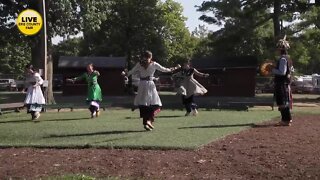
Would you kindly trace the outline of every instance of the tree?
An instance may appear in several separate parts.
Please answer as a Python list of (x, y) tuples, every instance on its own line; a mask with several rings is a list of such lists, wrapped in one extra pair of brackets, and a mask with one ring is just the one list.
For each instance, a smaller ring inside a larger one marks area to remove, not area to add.
[[(296, 20), (296, 13), (303, 14), (309, 11), (313, 6), (319, 6), (320, 2), (319, 0), (315, 0), (315, 3), (312, 3), (308, 0), (284, 0), (262, 1), (225, 0), (221, 0), (217, 1), (204, 1), (197, 11), (208, 12), (214, 12), (213, 16), (203, 15), (199, 18), (206, 22), (221, 25), (225, 24), (228, 25), (232, 24), (237, 26), (242, 24), (251, 27), (255, 27), (260, 26), (270, 20), (272, 20), (273, 24), (274, 33), (274, 37), (277, 38), (281, 37), (281, 25), (283, 21), (292, 22)], [(247, 18), (251, 21), (246, 21)], [(251, 22), (249, 24), (244, 22)]]
[[(51, 46), (52, 48), (51, 38), (58, 35), (66, 37), (77, 34), (81, 31), (84, 26), (84, 20), (92, 19), (91, 23), (97, 24), (91, 27), (96, 27), (100, 25), (97, 21), (101, 20), (95, 16), (98, 14), (99, 16), (104, 11), (100, 11), (100, 8), (108, 1), (102, 1), (76, 0), (68, 0), (70, 1), (61, 0), (49, 1), (47, 0), (45, 5), (46, 9), (47, 21), (48, 49), (48, 61), (47, 59), (48, 77), (49, 84), (48, 91), (48, 103), (54, 103), (54, 100), (52, 90), (52, 78), (53, 68), (52, 55)], [(9, 0), (4, 0), (0, 2), (1, 13), (0, 14), (0, 27), (1, 33), (8, 31), (12, 31), (14, 27), (15, 29), (14, 21), (17, 17), (18, 13), (24, 9), (29, 8), (42, 12), (42, 0), (27, 0), (23, 1)], [(40, 58), (42, 52), (44, 52), (41, 38), (40, 34), (30, 37), (24, 37), (24, 39), (30, 39), (29, 44), (31, 48), (32, 59), (31, 60), (35, 65), (39, 67), (44, 60)], [(88, 25), (85, 27), (89, 27)]]
[[(279, 38), (286, 34), (290, 41), (293, 43), (301, 41), (302, 35), (310, 28), (318, 27), (319, 23), (319, 9), (320, 1), (316, 0), (314, 4), (307, 0), (291, 0), (255, 1), (231, 0), (220, 0), (218, 1), (205, 1), (198, 8), (199, 11), (214, 14), (201, 16), (200, 19), (208, 23), (224, 26), (221, 30), (215, 32), (209, 35), (209, 45), (213, 49), (212, 54), (246, 55), (253, 55), (258, 56), (261, 60), (273, 56), (274, 48), (276, 43)], [(301, 43), (300, 42), (289, 51), (293, 53), (293, 58), (298, 60), (300, 66), (306, 66), (311, 58), (309, 57), (308, 50), (311, 46), (307, 44), (303, 44), (303, 49)], [(303, 55), (299, 54), (303, 51)]]
[[(154, 50), (159, 48), (153, 48), (161, 43), (161, 39), (157, 34), (157, 30), (160, 22), (158, 16), (160, 12), (157, 6), (157, 0), (115, 0), (110, 2), (108, 8), (105, 12), (107, 13), (107, 18), (101, 22), (101, 28), (96, 30), (86, 29), (84, 31), (85, 51), (81, 54), (86, 55), (127, 56), (130, 64), (130, 58), (133, 54), (141, 52), (144, 49)], [(156, 56), (161, 55), (156, 53), (155, 54)]]
[(0, 2), (0, 60), (0, 72), (5, 73), (16, 74), (21, 77), (24, 70), (25, 65), (29, 63), (30, 59), (30, 54), (31, 50), (27, 43), (29, 39), (23, 37), (19, 32), (17, 28), (15, 28), (15, 23), (12, 19), (12, 16), (14, 16), (14, 8), (8, 9), (4, 2), (11, 6), (11, 1), (6, 1)]
[(161, 37), (163, 38), (166, 52), (166, 56), (165, 56), (168, 60), (167, 64), (173, 65), (180, 61), (185, 61), (193, 56), (196, 45), (196, 40), (194, 36), (192, 36), (186, 26), (185, 22), (187, 18), (182, 15), (183, 9), (182, 5), (172, 0), (168, 0), (163, 3), (160, 3), (161, 13), (162, 16), (160, 17), (163, 23), (161, 29), (162, 29), (161, 33)]
[(81, 50), (82, 52), (81, 45), (83, 42), (84, 41), (82, 37), (78, 37), (80, 38), (73, 38), (67, 39), (52, 47), (52, 54), (54, 69), (58, 69), (58, 61), (61, 55), (62, 56), (80, 56), (80, 54)]
[(193, 56), (196, 57), (203, 57), (210, 56), (213, 51), (212, 46), (209, 45), (210, 42), (208, 37), (210, 34), (209, 30), (203, 25), (199, 25), (199, 26), (195, 28), (196, 29), (192, 32), (192, 36), (196, 44), (195, 47)]
[(162, 2), (158, 0), (115, 0), (110, 2), (108, 8), (105, 12), (107, 13), (106, 17), (101, 23), (100, 29), (92, 30), (88, 29), (84, 31), (84, 45), (82, 55), (127, 56), (129, 66), (132, 65), (132, 57), (147, 49), (152, 51), (156, 60), (166, 64), (172, 64), (176, 59), (190, 57), (192, 54), (194, 46), (191, 36), (184, 22), (186, 18), (182, 16), (182, 7), (179, 3), (169, 0)]

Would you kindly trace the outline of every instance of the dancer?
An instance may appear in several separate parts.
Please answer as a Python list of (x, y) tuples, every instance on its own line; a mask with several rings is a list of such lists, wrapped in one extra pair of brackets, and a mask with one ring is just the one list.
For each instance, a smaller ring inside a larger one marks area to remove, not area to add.
[(181, 79), (179, 87), (176, 94), (180, 94), (182, 97), (182, 102), (186, 109), (186, 113), (185, 116), (189, 116), (191, 112), (195, 117), (198, 113), (197, 108), (197, 106), (194, 101), (194, 96), (201, 95), (202, 95), (208, 92), (207, 91), (199, 82), (195, 80), (193, 76), (194, 74), (201, 77), (209, 77), (209, 74), (202, 73), (198, 71), (190, 66), (190, 62), (189, 60), (184, 63), (182, 68), (176, 73), (172, 76)]
[(127, 74), (129, 76), (135, 73), (139, 73), (140, 81), (138, 87), (138, 91), (134, 101), (134, 105), (139, 107), (140, 113), (140, 117), (143, 118), (143, 124), (144, 128), (148, 131), (154, 129), (153, 123), (155, 115), (159, 112), (162, 105), (162, 103), (158, 94), (154, 81), (154, 74), (156, 70), (163, 72), (171, 72), (179, 67), (171, 68), (166, 68), (162, 66), (156, 62), (152, 61), (152, 53), (149, 51), (145, 51), (140, 62), (135, 65), (129, 72), (122, 72), (122, 76)]
[(32, 120), (37, 120), (40, 116), (41, 110), (42, 112), (42, 106), (45, 105), (45, 99), (43, 95), (43, 93), (41, 89), (41, 85), (43, 84), (43, 80), (38, 72), (36, 72), (33, 66), (34, 65), (29, 64), (25, 67), (26, 71), (26, 83), (28, 86), (26, 93), (26, 97), (24, 102), (27, 108), (27, 113), (30, 113), (31, 115)]
[(99, 103), (103, 100), (102, 99), (101, 89), (98, 83), (98, 76), (100, 76), (100, 74), (98, 71), (94, 70), (94, 67), (92, 63), (91, 63), (86, 66), (87, 72), (80, 76), (75, 78), (69, 79), (67, 79), (67, 81), (71, 81), (73, 83), (76, 81), (85, 79), (84, 80), (88, 83), (88, 92), (86, 101), (87, 101), (90, 106), (89, 105), (89, 109), (91, 113), (91, 118), (98, 117), (100, 114), (100, 107)]
[(291, 82), (291, 73), (294, 71), (293, 68), (292, 62), (289, 57), (287, 51), (290, 47), (289, 43), (286, 41), (286, 37), (285, 35), (284, 39), (280, 39), (277, 45), (278, 51), (280, 53), (280, 57), (277, 63), (275, 68), (272, 69), (272, 73), (274, 74), (274, 93), (277, 105), (279, 110), (281, 114), (281, 123), (280, 121), (279, 125), (287, 126), (290, 126), (292, 122), (292, 118), (290, 110), (290, 108), (292, 101), (291, 90), (290, 86)]

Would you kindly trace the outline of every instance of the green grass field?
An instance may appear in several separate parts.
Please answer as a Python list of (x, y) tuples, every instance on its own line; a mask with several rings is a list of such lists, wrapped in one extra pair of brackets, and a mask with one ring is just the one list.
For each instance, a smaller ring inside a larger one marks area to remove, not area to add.
[(132, 112), (126, 109), (124, 110), (108, 110), (102, 113), (100, 117), (95, 119), (89, 118), (89, 113), (85, 110), (78, 110), (74, 112), (51, 112), (43, 113), (38, 123), (32, 122), (29, 115), (24, 112), (18, 113), (8, 113), (1, 116), (0, 125), (0, 146), (5, 147), (49, 147), (66, 148), (85, 147), (130, 148), (155, 149), (194, 149), (230, 134), (236, 133), (257, 123), (271, 119), (279, 115), (278, 111), (263, 110), (241, 111), (201, 111), (197, 117), (185, 117), (183, 111), (164, 110), (158, 116), (155, 123), (155, 130), (148, 132), (143, 129), (142, 120), (138, 118), (138, 111)]
[[(123, 148), (166, 149), (194, 149), (230, 134), (236, 133), (246, 128), (250, 128), (255, 123), (257, 123), (281, 116), (276, 107), (272, 112), (270, 107), (264, 107), (250, 109), (249, 112), (243, 111), (201, 111), (198, 117), (184, 117), (184, 112), (179, 110), (174, 111), (170, 110), (163, 110), (159, 115), (155, 122), (156, 129), (151, 132), (147, 132), (143, 129), (141, 119), (138, 118), (138, 110), (132, 113), (129, 109), (119, 110), (109, 110), (102, 113), (101, 117), (94, 119), (90, 119), (88, 111), (84, 110), (78, 110), (74, 112), (51, 112), (43, 113), (39, 123), (35, 123), (30, 120), (30, 116), (24, 112), (18, 113), (7, 113), (0, 116), (0, 146), (5, 147), (45, 147), (68, 148), (82, 147)], [(0, 103), (17, 102), (23, 101), (25, 95), (18, 92), (0, 92)], [(117, 103), (125, 106), (131, 106), (133, 97), (128, 96), (126, 97), (105, 97), (106, 102)], [(85, 97), (65, 97), (58, 93), (56, 97), (57, 102), (62, 103), (67, 103), (71, 102), (85, 105), (84, 100)], [(320, 107), (294, 107), (294, 114), (319, 114)], [(295, 102), (303, 102), (318, 103), (318, 95), (295, 95)], [(171, 94), (161, 93), (164, 104), (174, 102), (180, 107), (180, 98)], [(204, 96), (199, 104), (203, 104), (216, 100), (213, 98)], [(269, 94), (263, 94), (256, 98), (267, 96), (269, 99), (273, 96)]]

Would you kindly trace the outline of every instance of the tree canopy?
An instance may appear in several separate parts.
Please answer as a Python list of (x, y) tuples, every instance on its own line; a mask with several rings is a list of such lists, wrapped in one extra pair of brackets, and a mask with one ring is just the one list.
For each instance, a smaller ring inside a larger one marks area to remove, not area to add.
[(312, 2), (308, 0), (280, 0), (266, 1), (222, 0), (216, 1), (205, 1), (198, 7), (198, 11), (207, 13), (199, 18), (207, 23), (219, 25), (223, 28), (209, 35), (209, 39), (208, 46), (212, 47), (211, 55), (255, 55), (261, 60), (273, 58), (275, 45), (278, 39), (286, 35), (292, 44), (290, 51), (292, 57), (296, 63), (297, 69), (301, 72), (312, 72), (306, 69), (314, 69), (310, 68), (315, 60), (320, 58), (320, 57), (315, 57), (316, 49), (319, 45), (319, 41), (316, 42), (312, 40), (310, 34), (319, 34), (319, 25), (320, 21), (319, 16), (320, 0)]

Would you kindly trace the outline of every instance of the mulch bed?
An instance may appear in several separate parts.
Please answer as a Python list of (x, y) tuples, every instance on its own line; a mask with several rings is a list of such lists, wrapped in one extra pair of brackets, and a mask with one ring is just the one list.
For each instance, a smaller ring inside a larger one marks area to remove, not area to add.
[[(48, 149), (20, 148), (0, 149), (0, 179), (37, 179), (48, 177), (72, 174), (83, 174), (95, 177), (120, 177), (136, 179), (255, 179), (320, 179), (320, 116), (312, 115), (306, 116), (295, 116), (293, 125), (290, 127), (284, 127), (274, 126), (275, 121), (268, 122), (249, 129), (237, 134), (231, 135), (194, 151), (172, 150), (161, 151), (159, 150), (127, 150), (105, 149)], [(212, 127), (212, 131), (216, 130)]]

